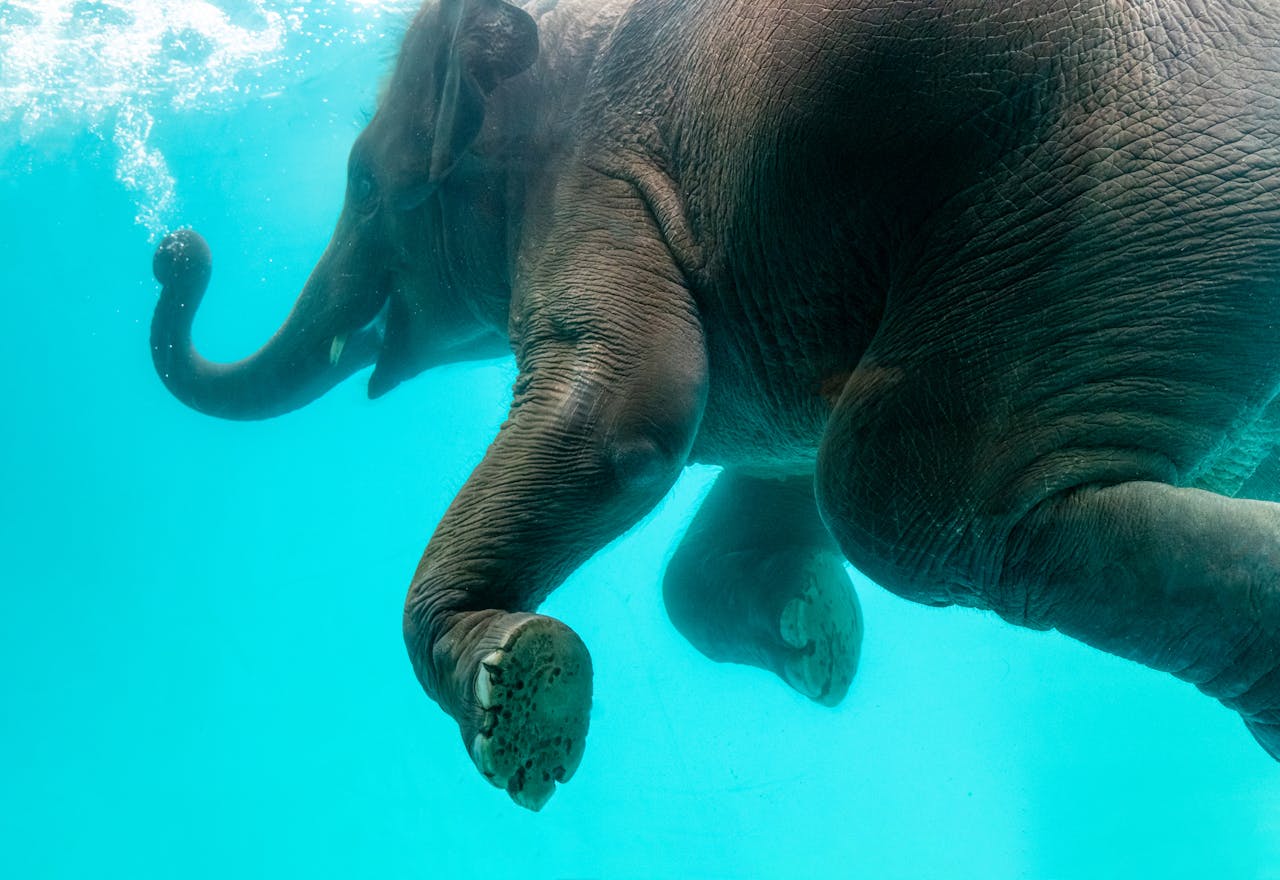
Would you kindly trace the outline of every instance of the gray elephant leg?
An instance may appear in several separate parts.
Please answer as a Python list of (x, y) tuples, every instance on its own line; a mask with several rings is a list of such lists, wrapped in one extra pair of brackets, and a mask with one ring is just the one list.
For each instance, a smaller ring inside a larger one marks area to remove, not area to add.
[(1234, 497), (1257, 500), (1274, 501), (1280, 500), (1280, 453), (1272, 452), (1257, 468), (1235, 493)]
[(1272, 451), (1249, 477), (1234, 495), (1240, 498), (1271, 501), (1280, 501), (1280, 451)]
[(572, 775), (582, 755), (591, 701), (591, 662), (584, 644), (564, 623), (532, 612), (569, 572), (636, 522), (661, 499), (682, 471), (699, 425), (706, 394), (707, 359), (696, 310), (649, 211), (632, 186), (586, 169), (560, 180), (554, 215), (559, 223), (525, 264), (512, 308), (513, 343), (519, 369), (510, 416), (432, 535), (410, 588), (404, 611), (404, 640), (424, 690), (454, 717), (478, 771), (522, 805), (537, 810)]
[[(1280, 504), (1227, 497), (1178, 485), (1183, 469), (1221, 433), (1194, 430), (1166, 413), (1208, 413), (1223, 402), (1204, 397), (1188, 410), (1185, 389), (1166, 369), (1158, 395), (1128, 377), (1139, 371), (1159, 376), (1157, 363), (1135, 349), (1114, 383), (1072, 376), (1069, 358), (1051, 350), (1043, 365), (1030, 360), (1001, 374), (969, 367), (959, 358), (937, 350), (930, 357), (950, 360), (927, 371), (913, 358), (890, 362), (871, 352), (842, 392), (819, 456), (817, 490), (823, 516), (851, 561), (880, 584), (917, 601), (949, 602), (994, 610), (1010, 622), (1038, 629), (1053, 628), (1102, 650), (1172, 673), (1239, 712), (1266, 751), (1280, 760)], [(1000, 375), (1016, 376), (1019, 384), (1000, 385)], [(1018, 388), (1043, 394), (1018, 400)], [(1061, 382), (1059, 395), (1042, 392)]]
[(1015, 613), (1036, 625), (1049, 626), (1108, 651), (1176, 674), (1240, 713), (1265, 750), (1280, 761), (1280, 504), (1230, 499), (1203, 491), (1145, 482), (1134, 482), (1084, 489), (1055, 499), (1033, 512), (1012, 535), (1002, 593), (1023, 596), (1023, 609)]
[(1191, 483), (1195, 487), (1231, 497), (1267, 501), (1280, 501), (1280, 396), (1273, 400), (1245, 427), (1236, 432), (1231, 443), (1225, 445), (1213, 458), (1212, 463)]
[[(1251, 446), (1271, 440), (1271, 449), (1263, 454), (1262, 460), (1231, 494), (1237, 498), (1273, 502), (1280, 501), (1280, 450), (1274, 446), (1274, 440), (1278, 433), (1277, 427), (1280, 423), (1280, 399), (1271, 403), (1255, 428)], [(1270, 711), (1271, 718), (1262, 717), (1251, 721), (1246, 713), (1246, 723), (1259, 741), (1270, 754), (1280, 760), (1280, 725), (1275, 724), (1277, 712), (1275, 708)]]
[(664, 582), (664, 602), (674, 626), (700, 651), (714, 661), (749, 664), (776, 673), (800, 693), (824, 705), (835, 706), (846, 694), (856, 670), (862, 633), (860, 609), (839, 550), (818, 515), (810, 476), (766, 480), (726, 470), (717, 479), (667, 566)]

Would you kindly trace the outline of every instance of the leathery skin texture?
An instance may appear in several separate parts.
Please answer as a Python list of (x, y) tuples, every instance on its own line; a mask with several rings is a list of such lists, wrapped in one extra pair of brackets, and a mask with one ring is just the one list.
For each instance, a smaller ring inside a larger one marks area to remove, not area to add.
[(212, 255), (196, 233), (182, 229), (162, 242), (154, 268), (163, 290), (152, 328), (152, 354), (163, 381), (184, 403), (222, 418), (259, 419), (293, 410), (369, 364), (372, 397), (435, 365), (514, 352), (519, 369), (509, 418), (435, 530), (410, 585), (403, 618), (407, 649), (422, 686), (456, 721), (476, 769), (521, 805), (539, 810), (581, 760), (591, 704), (591, 657), (572, 628), (534, 611), (571, 571), (651, 511), (690, 461), (725, 468), (672, 558), (662, 587), (673, 624), (710, 659), (758, 665), (822, 705), (840, 702), (856, 670), (863, 622), (844, 559), (882, 586), (920, 603), (988, 608), (1016, 625), (1061, 631), (1085, 643), (1185, 679), (1238, 713), (1263, 748), (1280, 759), (1280, 408), (1280, 340), (1280, 8), (1268, 3), (1091, 0), (1026, 2), (565, 0), (516, 6), (497, 0), (432, 0), (414, 18), (377, 111), (351, 151), (345, 204), (332, 239), (284, 325), (259, 351), (234, 365), (208, 362), (191, 346), (191, 323), (208, 281)]

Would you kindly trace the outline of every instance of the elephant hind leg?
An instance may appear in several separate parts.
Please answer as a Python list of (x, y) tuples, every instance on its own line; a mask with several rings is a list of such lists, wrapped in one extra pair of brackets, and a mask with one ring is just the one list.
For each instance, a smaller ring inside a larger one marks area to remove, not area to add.
[(810, 477), (765, 480), (728, 471), (720, 475), (668, 565), (664, 580), (664, 600), (673, 625), (702, 653), (715, 661), (741, 663), (774, 672), (797, 691), (823, 705), (834, 706), (844, 698), (856, 672), (862, 629), (859, 607), (841, 556), (817, 514)]
[(1239, 712), (1261, 746), (1280, 761), (1280, 504), (1228, 498), (1208, 492), (1148, 482), (1132, 482), (1112, 486), (1084, 488), (1048, 502), (1030, 516), (1012, 537), (1010, 559), (1017, 561), (1004, 572), (1009, 587), (1028, 595), (1033, 589), (1040, 598), (1033, 613), (1066, 634), (1107, 651), (1177, 675)]
[(1270, 723), (1254, 720), (1246, 719), (1246, 726), (1257, 741), (1273, 759), (1280, 761), (1280, 721)]
[(1164, 435), (1142, 434), (1148, 423), (1136, 418), (1131, 433), (1078, 432), (1094, 446), (1056, 447), (1051, 443), (1076, 429), (1067, 417), (1042, 436), (1026, 433), (1024, 424), (1045, 425), (1040, 415), (1019, 422), (1016, 407), (990, 408), (965, 385), (941, 386), (960, 371), (951, 371), (926, 389), (922, 374), (903, 369), (891, 375), (854, 375), (837, 405), (820, 453), (816, 485), (824, 518), (851, 561), (880, 584), (918, 602), (950, 602), (993, 610), (1011, 622), (1038, 629), (1054, 628), (1092, 646), (1179, 676), (1240, 713), (1273, 757), (1280, 748), (1280, 504), (1231, 498), (1199, 489), (1172, 486), (1168, 459), (1151, 445)]
[(1280, 451), (1273, 450), (1244, 482), (1235, 493), (1235, 497), (1269, 501), (1280, 501)]
[(1239, 498), (1280, 502), (1280, 395), (1270, 402), (1250, 425), (1238, 431), (1233, 443), (1217, 455), (1212, 465), (1195, 480), (1196, 487)]

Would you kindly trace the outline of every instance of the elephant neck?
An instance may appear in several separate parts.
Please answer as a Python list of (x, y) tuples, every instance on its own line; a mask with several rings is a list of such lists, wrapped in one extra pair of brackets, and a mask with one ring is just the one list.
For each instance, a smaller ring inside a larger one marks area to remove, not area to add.
[[(495, 116), (490, 130), (504, 133), (505, 166), (511, 170), (507, 185), (509, 279), (515, 279), (521, 254), (537, 244), (538, 232), (546, 224), (538, 212), (548, 205), (558, 174), (580, 139), (577, 120), (593, 69), (614, 29), (634, 0), (531, 0), (521, 6), (538, 23), (539, 57), (528, 74), (510, 80), (494, 95), (486, 114)], [(510, 298), (501, 303), (489, 302), (485, 309), (495, 321), (504, 327)]]
[(553, 153), (573, 141), (572, 123), (585, 95), (592, 68), (604, 52), (604, 47), (619, 21), (634, 0), (532, 0), (524, 8), (537, 22), (540, 46), (538, 58), (531, 72), (531, 79), (539, 97), (535, 140), (543, 150)]
[(552, 89), (553, 93), (561, 96), (580, 95), (593, 62), (600, 57), (602, 48), (624, 13), (631, 7), (633, 0), (531, 0), (524, 7), (537, 23), (540, 47), (534, 75)]

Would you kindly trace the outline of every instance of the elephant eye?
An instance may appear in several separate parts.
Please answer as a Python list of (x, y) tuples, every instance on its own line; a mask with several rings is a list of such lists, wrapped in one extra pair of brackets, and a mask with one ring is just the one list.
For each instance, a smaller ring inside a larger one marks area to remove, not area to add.
[(368, 213), (375, 206), (376, 187), (371, 174), (362, 169), (353, 172), (349, 182), (349, 197), (354, 207), (362, 213)]

